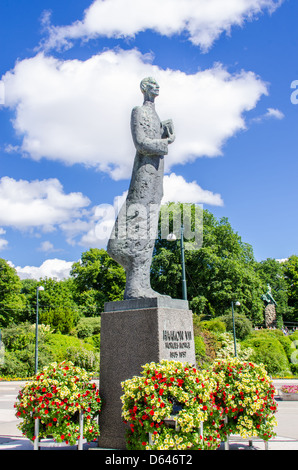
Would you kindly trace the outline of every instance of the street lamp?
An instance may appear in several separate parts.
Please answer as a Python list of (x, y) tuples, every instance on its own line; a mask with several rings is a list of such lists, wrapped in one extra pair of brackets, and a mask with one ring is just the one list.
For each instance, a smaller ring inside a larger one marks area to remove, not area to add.
[(37, 288), (37, 292), (36, 297), (37, 295), (36, 310), (36, 323), (35, 342), (35, 375), (37, 374), (38, 368), (38, 324), (39, 320), (38, 315), (38, 307), (39, 295), (39, 291), (44, 291), (44, 287), (42, 286), (38, 286)]
[[(231, 302), (232, 308), (232, 312), (233, 328), (234, 345), (234, 349), (235, 357), (237, 357), (236, 339), (235, 325), (234, 312), (234, 303), (233, 301)], [(235, 306), (239, 306), (241, 305), (239, 301), (236, 301), (235, 304)]]
[[(184, 228), (182, 224), (181, 229), (181, 239), (180, 237), (181, 243), (180, 242), (181, 251), (181, 255), (182, 275), (182, 295), (184, 300), (187, 300), (187, 291), (186, 278), (185, 267), (184, 248)], [(176, 237), (174, 233), (172, 233), (168, 235), (167, 240), (170, 241), (175, 241)]]

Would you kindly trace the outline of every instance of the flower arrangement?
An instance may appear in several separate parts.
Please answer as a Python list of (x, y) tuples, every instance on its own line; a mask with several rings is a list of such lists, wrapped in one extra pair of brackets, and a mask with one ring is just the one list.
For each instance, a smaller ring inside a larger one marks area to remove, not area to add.
[(217, 384), (215, 395), (215, 403), (221, 407), (228, 418), (221, 430), (223, 437), (232, 434), (237, 434), (243, 437), (249, 437), (256, 436), (266, 441), (275, 435), (274, 428), (277, 424), (275, 416), (277, 409), (277, 405), (274, 399), (275, 393), (275, 389), (263, 365), (240, 361), (236, 358), (231, 358), (224, 360), (214, 362), (212, 370), (213, 376), (216, 378)]
[(285, 393), (291, 393), (298, 394), (298, 385), (284, 385), (281, 387), (281, 391)]
[(18, 427), (26, 437), (33, 441), (36, 437), (34, 433), (34, 423), (36, 418), (40, 419), (39, 430), (39, 439), (50, 436), (57, 442), (64, 442), (70, 445), (74, 445), (79, 437), (79, 411), (84, 412), (83, 438), (90, 442), (99, 436), (98, 422), (96, 418), (100, 412), (101, 402), (96, 385), (91, 383), (91, 375), (83, 369), (76, 367), (70, 362), (63, 362), (59, 364), (53, 363), (46, 367), (20, 390), (15, 404), (16, 416), (22, 420)]
[[(199, 370), (187, 363), (163, 360), (159, 363), (145, 364), (140, 376), (121, 383), (124, 393), (121, 399), (123, 404), (122, 411), (123, 421), (129, 425), (127, 433), (127, 448), (134, 450), (143, 449), (164, 450), (203, 449), (214, 450), (232, 433), (239, 434), (244, 437), (258, 436), (267, 441), (274, 435), (276, 404), (274, 400), (274, 388), (264, 368), (261, 366), (246, 362), (235, 359), (216, 361), (210, 370)], [(175, 423), (175, 427), (169, 427), (170, 419)]]
[[(190, 364), (176, 361), (169, 361), (163, 360), (160, 364), (152, 363), (144, 365), (141, 377), (135, 377), (122, 383), (124, 394), (121, 398), (123, 405), (123, 417), (125, 422), (129, 424), (130, 428), (127, 433), (127, 449), (154, 449), (158, 450), (195, 449), (216, 449), (220, 444), (220, 435), (214, 423), (220, 420), (223, 411), (214, 404), (212, 395), (216, 387), (216, 381), (210, 377), (207, 371), (199, 371)], [(170, 416), (177, 423), (173, 429), (167, 425), (167, 420)], [(204, 438), (200, 430), (201, 422), (204, 427)], [(149, 433), (151, 438), (149, 443)]]

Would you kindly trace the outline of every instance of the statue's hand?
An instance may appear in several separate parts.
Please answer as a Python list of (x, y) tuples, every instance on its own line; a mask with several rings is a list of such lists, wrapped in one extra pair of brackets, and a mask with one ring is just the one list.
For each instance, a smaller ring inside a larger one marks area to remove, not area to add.
[(174, 142), (175, 140), (175, 134), (173, 133), (170, 134), (169, 132), (169, 135), (167, 139), (168, 140), (168, 144), (170, 144)]
[(171, 119), (170, 119), (166, 121), (163, 121), (161, 125), (162, 125), (163, 133), (162, 138), (166, 139), (169, 145), (170, 144), (175, 141), (175, 135), (173, 123)]

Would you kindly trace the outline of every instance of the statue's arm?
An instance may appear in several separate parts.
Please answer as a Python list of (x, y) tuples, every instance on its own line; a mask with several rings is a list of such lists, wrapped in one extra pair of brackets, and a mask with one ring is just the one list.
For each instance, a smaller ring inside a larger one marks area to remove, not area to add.
[(168, 152), (168, 138), (160, 138), (160, 139), (148, 137), (146, 130), (150, 123), (146, 114), (139, 106), (133, 109), (131, 117), (131, 128), (133, 140), (137, 151), (143, 154), (152, 155), (166, 155)]

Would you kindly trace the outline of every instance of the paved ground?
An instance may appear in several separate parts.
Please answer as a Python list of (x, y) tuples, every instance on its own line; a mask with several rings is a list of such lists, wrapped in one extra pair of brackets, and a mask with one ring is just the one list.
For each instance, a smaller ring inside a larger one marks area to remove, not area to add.
[[(14, 405), (18, 391), (22, 387), (24, 382), (0, 382), (0, 450), (33, 450), (33, 444), (27, 439), (23, 437), (21, 431), (18, 430), (17, 425), (19, 421), (15, 416), (15, 412)], [(278, 425), (275, 430), (277, 436), (269, 441), (268, 450), (298, 450), (298, 401), (280, 401), (277, 394), (278, 411), (277, 416)], [(252, 441), (252, 446), (249, 446), (249, 441), (238, 440), (235, 438), (231, 438), (229, 444), (229, 450), (265, 450), (265, 446), (264, 442), (257, 439)], [(275, 380), (274, 384), (278, 390), (283, 383), (298, 383), (298, 381), (284, 380)], [(57, 450), (73, 450), (77, 447), (64, 446), (54, 448)], [(97, 447), (96, 443), (84, 444), (84, 450)], [(220, 447), (224, 451), (224, 444)]]

